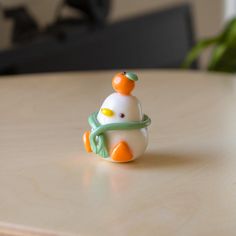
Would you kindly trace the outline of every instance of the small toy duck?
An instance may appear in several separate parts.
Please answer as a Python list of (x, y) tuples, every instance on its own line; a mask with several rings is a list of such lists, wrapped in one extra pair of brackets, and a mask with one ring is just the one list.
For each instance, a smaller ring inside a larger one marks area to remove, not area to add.
[(147, 126), (151, 124), (151, 120), (147, 115), (143, 115), (140, 103), (136, 97), (130, 94), (135, 86), (135, 82), (139, 80), (136, 74), (129, 72), (123, 72), (116, 74), (112, 81), (113, 88), (116, 92), (108, 96), (103, 103), (99, 111), (92, 114), (88, 119), (88, 121), (92, 129), (84, 133), (83, 138), (84, 145), (87, 152), (93, 152), (101, 156), (106, 160), (114, 162), (128, 162), (134, 160), (142, 155), (147, 147), (148, 139), (148, 135)]

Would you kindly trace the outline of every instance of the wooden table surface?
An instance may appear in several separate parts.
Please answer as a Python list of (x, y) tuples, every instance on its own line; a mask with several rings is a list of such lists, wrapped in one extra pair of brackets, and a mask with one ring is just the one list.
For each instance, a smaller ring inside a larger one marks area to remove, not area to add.
[(20, 76), (21, 77), (1, 77), (0, 83), (0, 235), (106, 235), (121, 236), (130, 235), (187, 236), (236, 235), (236, 77), (222, 74), (212, 74), (197, 72), (165, 71), (152, 70), (148, 71), (136, 71), (140, 78), (134, 93), (142, 101), (143, 111), (153, 119), (149, 130), (150, 141), (147, 151), (139, 160), (126, 164), (117, 164), (106, 162), (92, 154), (88, 155), (84, 150), (81, 138), (84, 130), (88, 129), (87, 118), (91, 112), (98, 110), (104, 98), (112, 92), (111, 79), (115, 72), (70, 73)]

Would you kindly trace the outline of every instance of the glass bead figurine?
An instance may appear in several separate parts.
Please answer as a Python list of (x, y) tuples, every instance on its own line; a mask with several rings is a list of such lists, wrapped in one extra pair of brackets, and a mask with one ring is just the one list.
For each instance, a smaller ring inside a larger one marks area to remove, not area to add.
[(143, 114), (139, 100), (134, 96), (130, 94), (134, 88), (138, 78), (136, 74), (129, 72), (123, 72), (116, 74), (112, 81), (112, 86), (115, 92), (108, 96), (103, 103), (99, 111), (93, 113), (89, 116), (88, 121), (91, 127), (91, 131), (86, 131), (83, 136), (84, 145), (87, 152), (94, 152), (104, 159), (113, 162), (128, 162), (136, 159), (142, 155), (147, 147), (148, 139), (148, 133), (147, 126), (151, 124), (151, 120), (147, 115)]

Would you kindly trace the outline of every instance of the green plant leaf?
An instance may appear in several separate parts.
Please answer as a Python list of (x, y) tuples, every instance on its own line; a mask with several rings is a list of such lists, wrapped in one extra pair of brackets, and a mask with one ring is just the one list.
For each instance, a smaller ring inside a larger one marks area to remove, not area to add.
[(223, 44), (219, 44), (221, 45), (216, 46), (214, 50), (213, 51), (208, 67), (208, 70), (214, 70), (214, 67), (215, 69), (217, 64), (221, 59), (221, 58), (225, 52), (227, 48), (227, 45)]
[(230, 45), (232, 46), (227, 46), (224, 50), (224, 51), (218, 58), (214, 63), (214, 64), (210, 62), (211, 66), (209, 65), (208, 69), (211, 71), (219, 71), (224, 72), (235, 73), (236, 71), (236, 45)]
[(197, 43), (191, 50), (188, 54), (185, 60), (182, 65), (182, 68), (189, 68), (194, 61), (195, 60), (197, 59), (202, 52), (204, 50), (210, 46), (217, 43), (219, 41), (220, 37), (221, 36), (216, 36), (218, 37), (214, 37), (202, 40)]
[(204, 50), (210, 46), (214, 46), (211, 57), (208, 64), (208, 70), (215, 71), (236, 72), (236, 18), (232, 18), (234, 19), (230, 20), (222, 32), (217, 36), (199, 41), (191, 50), (188, 54), (183, 64), (183, 68), (189, 68), (195, 59), (197, 59)]

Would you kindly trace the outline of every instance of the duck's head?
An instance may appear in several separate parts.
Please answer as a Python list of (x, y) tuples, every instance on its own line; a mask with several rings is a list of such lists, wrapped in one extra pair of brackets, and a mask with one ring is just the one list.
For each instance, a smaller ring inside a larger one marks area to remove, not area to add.
[(133, 96), (125, 96), (121, 95), (118, 93), (113, 93), (105, 99), (100, 109), (97, 117), (98, 121), (102, 124), (115, 123), (121, 122), (138, 121), (142, 120), (142, 115), (141, 106), (137, 98)]

